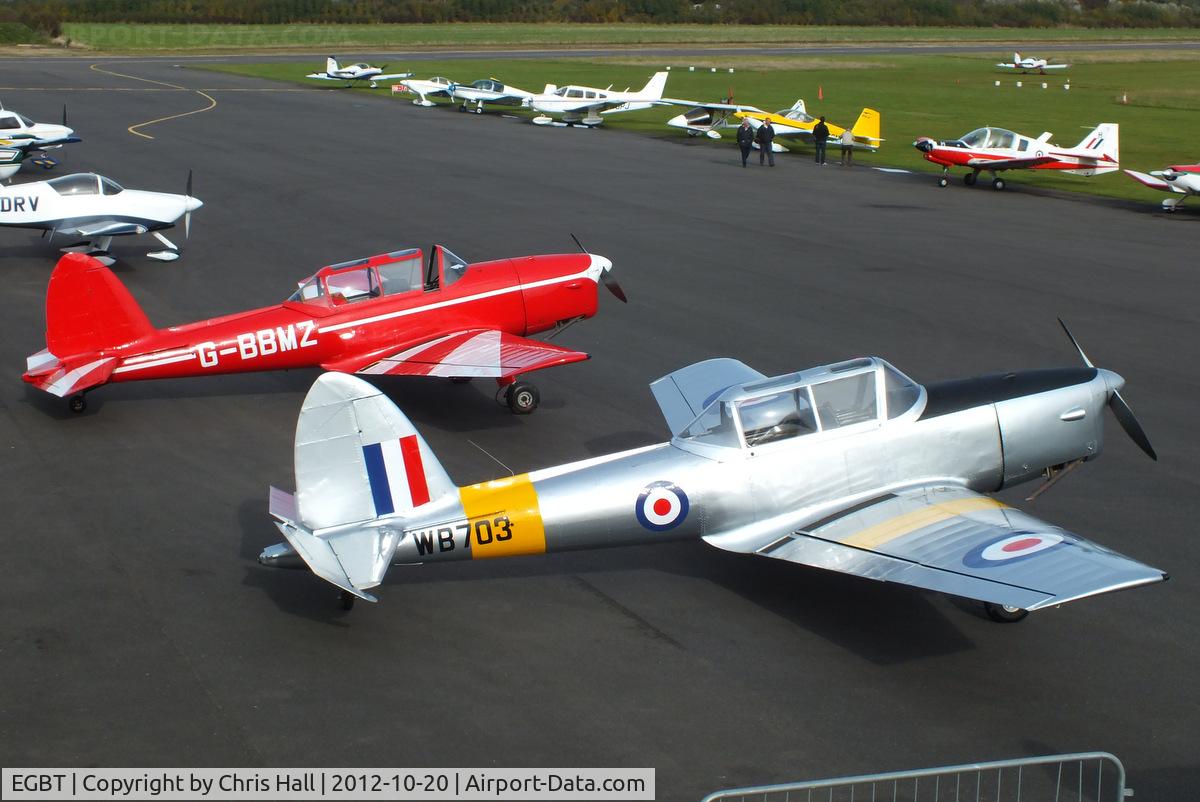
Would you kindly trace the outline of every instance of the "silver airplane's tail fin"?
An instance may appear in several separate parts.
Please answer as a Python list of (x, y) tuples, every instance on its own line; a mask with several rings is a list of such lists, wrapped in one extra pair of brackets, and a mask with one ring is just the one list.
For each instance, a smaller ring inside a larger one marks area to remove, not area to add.
[(273, 488), (270, 511), (289, 544), (315, 574), (357, 597), (375, 600), (363, 590), (380, 584), (404, 530), (404, 518), (410, 511), (457, 493), (457, 489), (412, 423), (377, 388), (358, 378), (342, 373), (325, 373), (314, 383), (303, 403), (297, 424), (294, 455), (297, 492), (295, 497)]

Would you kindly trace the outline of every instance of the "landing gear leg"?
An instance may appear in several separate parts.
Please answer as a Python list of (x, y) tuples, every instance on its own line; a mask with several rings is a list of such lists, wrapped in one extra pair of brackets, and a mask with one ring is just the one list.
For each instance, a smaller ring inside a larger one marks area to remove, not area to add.
[(69, 409), (72, 413), (79, 414), (83, 413), (87, 407), (87, 402), (84, 393), (77, 393), (72, 395), (68, 402)]
[(948, 184), (948, 167), (943, 169), (943, 173), (941, 177), (939, 177), (938, 182), (938, 187), (946, 187)]
[(356, 597), (348, 591), (342, 590), (339, 594), (339, 600), (340, 608), (345, 611), (349, 611), (353, 609), (355, 603)]
[(987, 614), (992, 620), (1001, 623), (1015, 623), (1021, 621), (1028, 615), (1028, 611), (1021, 608), (985, 602), (984, 607)]

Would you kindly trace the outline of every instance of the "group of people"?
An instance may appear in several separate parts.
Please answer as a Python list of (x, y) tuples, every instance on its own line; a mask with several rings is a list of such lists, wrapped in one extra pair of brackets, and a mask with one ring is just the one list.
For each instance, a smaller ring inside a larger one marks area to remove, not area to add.
[[(742, 155), (742, 166), (746, 167), (750, 153), (756, 143), (759, 147), (759, 164), (769, 163), (771, 167), (776, 166), (772, 146), (776, 131), (768, 118), (756, 130), (751, 127), (749, 119), (744, 117), (737, 133), (737, 141)], [(814, 127), (812, 133), (815, 162), (822, 166), (826, 164), (826, 150), (830, 132), (823, 115)], [(852, 164), (854, 137), (850, 129), (844, 129), (838, 140), (841, 147), (841, 166), (848, 166)]]

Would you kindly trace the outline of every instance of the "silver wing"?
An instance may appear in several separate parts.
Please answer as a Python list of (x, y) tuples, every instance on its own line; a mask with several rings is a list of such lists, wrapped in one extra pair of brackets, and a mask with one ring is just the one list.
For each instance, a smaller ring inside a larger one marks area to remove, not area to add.
[(651, 383), (650, 388), (673, 434), (677, 434), (687, 427), (708, 405), (720, 393), (732, 386), (765, 379), (764, 375), (737, 360), (729, 358), (716, 358), (693, 364), (669, 374)]
[(883, 581), (896, 582), (1030, 611), (1103, 593), (1166, 580), (1168, 575), (964, 487), (931, 485), (885, 495), (838, 511), (788, 533), (764, 533), (754, 540), (739, 532), (704, 537), (707, 542), (727, 550), (751, 553)]

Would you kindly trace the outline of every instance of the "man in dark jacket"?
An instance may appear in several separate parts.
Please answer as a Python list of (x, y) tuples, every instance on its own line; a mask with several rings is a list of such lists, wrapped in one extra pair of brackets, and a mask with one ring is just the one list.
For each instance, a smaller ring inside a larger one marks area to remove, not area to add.
[(750, 124), (749, 119), (744, 118), (737, 131), (737, 142), (741, 151), (742, 165), (745, 169), (755, 138), (755, 133)]
[(760, 167), (764, 162), (764, 158), (768, 159), (771, 167), (775, 167), (774, 153), (772, 148), (772, 144), (775, 134), (773, 127), (768, 119), (763, 121), (756, 132), (755, 141), (759, 144), (760, 150)]
[(813, 129), (813, 139), (815, 151), (815, 163), (822, 165), (826, 164), (826, 144), (830, 133), (825, 121), (825, 117), (821, 116), (818, 122)]

